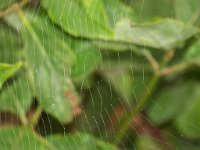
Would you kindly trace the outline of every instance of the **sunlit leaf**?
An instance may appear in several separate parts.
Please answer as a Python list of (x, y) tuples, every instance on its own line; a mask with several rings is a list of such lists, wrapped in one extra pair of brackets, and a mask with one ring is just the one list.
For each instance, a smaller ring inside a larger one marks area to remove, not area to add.
[(0, 63), (0, 88), (1, 88), (4, 82), (10, 77), (21, 67), (22, 63), (21, 62), (13, 65), (4, 64)]
[(88, 1), (83, 0), (79, 1), (75, 0), (61, 0), (57, 1), (51, 0), (43, 0), (42, 3), (45, 8), (47, 8), (48, 13), (52, 20), (58, 24), (66, 30), (66, 31), (75, 36), (89, 37), (93, 38), (96, 37), (100, 37), (104, 38), (111, 37), (113, 36), (113, 32), (109, 25), (108, 19), (106, 15), (105, 9), (103, 1), (99, 0), (86, 0)]
[(129, 17), (133, 15), (132, 10), (127, 6), (123, 5), (120, 1), (112, 0), (107, 1), (105, 0), (104, 1), (100, 0), (80, 0), (82, 1), (74, 0), (61, 0), (57, 1), (51, 0), (42, 0), (42, 5), (46, 8), (49, 15), (54, 22), (59, 25), (66, 31), (71, 34), (75, 36), (81, 37), (94, 38), (109, 39), (113, 37), (114, 35), (114, 27), (117, 21), (121, 20), (120, 19), (125, 17), (125, 18)]
[(123, 20), (117, 24), (116, 30), (115, 33), (115, 39), (130, 43), (132, 43), (140, 46), (156, 48), (161, 49), (168, 50), (177, 46), (186, 40), (194, 35), (198, 31), (197, 28), (195, 28), (189, 25), (186, 25), (181, 22), (173, 20), (167, 19), (161, 21), (149, 24), (142, 26), (138, 26), (132, 25), (132, 23), (128, 20)]
[[(167, 49), (173, 48), (175, 47), (189, 38), (194, 35), (198, 31), (194, 27), (186, 25), (180, 22), (168, 19), (163, 21), (143, 26), (134, 26), (133, 21), (131, 10), (124, 6), (119, 3), (121, 2), (115, 2), (115, 7), (112, 7), (114, 2), (110, 1), (103, 2), (99, 0), (95, 0), (83, 1), (85, 0), (77, 1), (73, 1), (69, 0), (65, 1), (64, 0), (56, 1), (49, 1), (43, 0), (42, 3), (45, 8), (46, 8), (49, 15), (54, 22), (59, 25), (67, 32), (75, 36), (86, 37), (91, 39), (95, 39), (121, 41), (134, 44), (141, 46), (145, 46), (154, 48)], [(120, 15), (113, 10), (119, 11)], [(126, 8), (124, 13), (122, 10), (124, 10), (123, 7)], [(110, 20), (110, 22), (107, 21)]]

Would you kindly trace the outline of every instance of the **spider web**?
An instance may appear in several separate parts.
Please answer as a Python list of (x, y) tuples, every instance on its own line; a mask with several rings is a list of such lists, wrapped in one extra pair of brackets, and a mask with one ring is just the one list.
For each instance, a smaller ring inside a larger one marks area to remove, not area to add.
[[(73, 121), (67, 124), (61, 123), (62, 121), (56, 119), (46, 112), (42, 112), (35, 127), (31, 127), (39, 134), (45, 138), (49, 135), (58, 134), (69, 135), (74, 132), (80, 132), (92, 135), (93, 140), (98, 139), (109, 143), (111, 141), (115, 140), (119, 127), (123, 115), (127, 116), (135, 109), (139, 107), (139, 100), (145, 90), (149, 92), (151, 105), (157, 105), (162, 111), (162, 107), (157, 103), (155, 94), (150, 91), (147, 84), (151, 81), (152, 71), (145, 68), (150, 68), (147, 60), (142, 56), (137, 56), (137, 54), (131, 50), (131, 46), (127, 51), (121, 52), (113, 51), (109, 49), (103, 50), (99, 47), (92, 46), (97, 51), (100, 56), (100, 61), (95, 61), (95, 64), (91, 71), (85, 77), (80, 80), (74, 82), (79, 95), (81, 98), (81, 104), (77, 106), (70, 102), (73, 108)], [(176, 142), (180, 142), (192, 147), (193, 148), (197, 148), (185, 139), (182, 134), (177, 136), (172, 133), (167, 131), (166, 128), (158, 126), (149, 119), (145, 113), (146, 107), (139, 112), (132, 122), (129, 123), (130, 128), (129, 132), (124, 133), (125, 141), (120, 141), (120, 149), (155, 149), (156, 145), (161, 149), (179, 149), (177, 145), (164, 137), (172, 139)], [(6, 112), (1, 112), (1, 126), (3, 127), (22, 126), (19, 117), (12, 113)], [(145, 20), (143, 17), (144, 6), (146, 2), (145, 0), (137, 1), (139, 4), (139, 19), (143, 28)], [(22, 141), (23, 145), (16, 145), (25, 149), (37, 149), (37, 143), (35, 143), (35, 147), (31, 147), (31, 137), (27, 136), (28, 140)], [(16, 141), (12, 141), (11, 137), (8, 143), (9, 135), (8, 133), (5, 138), (4, 135), (0, 135), (0, 142), (6, 149), (7, 143), (16, 144)], [(31, 106), (26, 116), (31, 116), (39, 105), (37, 98), (34, 98)], [(83, 56), (77, 57), (83, 59), (82, 69), (84, 73), (87, 72), (88, 58), (87, 54), (82, 53)], [(44, 107), (56, 112), (55, 106), (57, 102), (53, 98), (55, 93), (51, 92), (52, 98), (51, 103)], [(76, 149), (82, 149), (77, 141), (65, 141), (71, 150), (75, 144)], [(32, 0), (30, 6), (27, 7), (27, 11), (33, 7), (36, 11), (40, 6), (37, 0)], [(134, 7), (136, 2), (133, 0), (127, 0), (125, 4)], [(14, 78), (8, 80), (5, 84), (9, 86), (10, 82), (17, 84)], [(62, 32), (62, 42), (65, 42), (66, 33), (61, 28)], [(92, 141), (87, 148), (98, 149)], [(16, 21), (15, 28), (17, 25), (18, 33), (25, 26), (19, 27)], [(1, 43), (6, 47), (8, 43), (3, 39), (1, 39)], [(25, 91), (21, 91), (19, 90), (14, 92), (24, 93), (29, 92), (30, 88)], [(67, 149), (66, 144), (60, 143), (63, 149)], [(13, 26), (11, 24), (10, 29), (10, 37), (11, 35)], [(13, 131), (15, 136), (20, 139), (14, 129)], [(173, 10), (171, 10), (171, 18), (174, 18)], [(48, 57), (53, 57), (50, 51), (49, 50)], [(16, 62), (14, 56), (10, 63)], [(84, 49), (84, 43), (78, 46)], [(51, 82), (54, 87), (54, 79), (52, 78)], [(33, 46), (33, 50), (37, 53), (37, 49)], [(145, 42), (143, 44), (143, 49), (146, 49)], [(63, 49), (62, 55), (67, 55)], [(42, 59), (44, 64), (46, 60), (45, 57)], [(105, 43), (104, 41), (100, 41), (100, 45)], [(61, 60), (60, 64), (63, 66), (65, 65)], [(55, 24), (55, 29), (60, 28)], [(15, 45), (10, 45), (13, 50)], [(8, 18), (5, 22), (10, 23)], [(48, 41), (44, 36), (43, 40)], [(44, 81), (37, 81), (41, 84)], [(18, 149), (18, 147), (13, 147), (13, 149)], [(116, 8), (113, 13), (118, 11)], [(96, 57), (94, 53), (92, 57)], [(64, 66), (60, 68), (66, 69)], [(29, 80), (27, 76), (25, 80)], [(14, 97), (10, 94), (10, 98)], [(9, 20), (12, 21), (12, 16)], [(21, 49), (21, 44), (18, 48)], [(65, 117), (66, 113), (62, 115)], [(71, 74), (72, 70), (69, 71)], [(14, 105), (11, 100), (12, 105)]]

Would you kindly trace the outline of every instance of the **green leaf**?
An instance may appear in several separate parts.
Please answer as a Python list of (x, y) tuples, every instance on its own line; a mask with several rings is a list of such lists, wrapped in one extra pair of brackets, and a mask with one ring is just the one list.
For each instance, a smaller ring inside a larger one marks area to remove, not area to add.
[(139, 20), (139, 19), (135, 14), (134, 10), (130, 7), (129, 6), (124, 4), (119, 0), (103, 0), (104, 2), (104, 6), (106, 9), (106, 13), (108, 17), (109, 23), (110, 26), (114, 29), (118, 21), (122, 20), (124, 18), (128, 18), (133, 21), (135, 22)]
[(23, 124), (27, 124), (26, 113), (30, 107), (33, 97), (33, 93), (31, 87), (31, 85), (28, 80), (29, 80), (29, 78), (25, 73), (21, 72), (17, 77), (12, 80), (13, 81), (12, 84), (6, 84), (6, 85), (1, 92), (0, 97), (0, 111), (8, 111), (18, 115), (20, 118)]
[(155, 20), (159, 18), (173, 18), (174, 15), (173, 12), (174, 11), (173, 6), (174, 0), (150, 0), (146, 1), (138, 0), (134, 0), (134, 2), (130, 0), (126, 0), (131, 2), (128, 3), (134, 8), (135, 12), (139, 17), (140, 15), (140, 21), (143, 22), (153, 20)]
[(149, 136), (140, 136), (138, 140), (137, 138), (136, 145), (136, 149), (141, 150), (148, 150), (146, 149), (151, 150), (162, 150), (158, 143), (157, 144), (156, 140)]
[(13, 65), (5, 64), (0, 63), (0, 90), (2, 86), (5, 81), (9, 78), (21, 67), (22, 63), (20, 62), (18, 63)]
[(47, 10), (48, 14), (55, 23), (59, 25), (67, 32), (73, 35), (74, 36), (92, 38), (108, 39), (112, 39), (114, 36), (114, 27), (117, 21), (118, 21), (122, 18), (127, 17), (129, 17), (133, 15), (132, 10), (126, 6), (121, 2), (117, 0), (108, 0), (110, 1), (104, 0), (61, 0), (57, 1), (51, 0), (42, 0), (42, 4)]
[(126, 42), (135, 44), (141, 46), (156, 48), (161, 49), (168, 50), (177, 46), (197, 33), (198, 30), (192, 26), (183, 24), (184, 23), (174, 20), (168, 19), (164, 19), (164, 20), (157, 22), (149, 24), (147, 24), (143, 26), (138, 26), (132, 25), (130, 21), (128, 20), (123, 20), (118, 23), (116, 28), (115, 35), (115, 39), (118, 40)]
[(22, 38), (21, 37), (18, 31), (14, 29), (10, 26), (9, 26), (5, 23), (0, 22), (0, 40), (1, 38), (0, 45), (0, 57), (1, 63), (5, 63), (12, 64), (16, 63), (21, 60), (22, 56), (22, 51), (21, 51), (23, 44)]
[(80, 0), (82, 1), (74, 0), (61, 0), (57, 1), (51, 0), (42, 0), (42, 5), (46, 8), (49, 15), (54, 22), (58, 24), (65, 30), (71, 34), (75, 36), (90, 37), (90, 38), (99, 37), (105, 38), (113, 36), (113, 32), (109, 26), (108, 21), (108, 19), (106, 15), (104, 6), (103, 1), (99, 0)]
[(175, 0), (175, 10), (176, 18), (185, 22), (185, 23), (189, 23), (193, 24), (200, 25), (200, 11), (199, 0)]
[(76, 40), (73, 45), (75, 46), (72, 46), (75, 51), (75, 62), (72, 67), (71, 70), (71, 77), (76, 80), (82, 81), (85, 78), (92, 72), (95, 70), (101, 61), (101, 54), (100, 52), (91, 42), (87, 41), (82, 41)]
[(17, 0), (1, 0), (0, 6), (0, 10), (3, 9), (4, 9), (16, 1)]
[(93, 137), (87, 134), (81, 133), (77, 133), (63, 137), (57, 135), (57, 136), (48, 137), (48, 141), (53, 144), (56, 149), (61, 150), (69, 149), (70, 150), (79, 150), (81, 147), (81, 150), (94, 150), (92, 149), (100, 150), (117, 150), (117, 148), (107, 143), (97, 140)]
[(134, 94), (133, 89), (134, 91), (133, 84), (133, 78), (131, 73), (127, 71), (123, 70), (116, 71), (115, 74), (113, 70), (113, 74), (109, 74), (109, 72), (105, 72), (105, 76), (109, 84), (111, 84), (115, 89), (119, 96), (121, 96), (124, 101), (128, 101), (129, 102), (131, 101), (133, 97), (133, 92)]
[(200, 50), (199, 52), (200, 44), (200, 39), (199, 39), (189, 47), (187, 51), (184, 55), (184, 61), (191, 62), (198, 64), (200, 64)]
[[(177, 149), (186, 150), (199, 150), (199, 145), (192, 144), (191, 142), (188, 142), (184, 139), (180, 138), (179, 134), (178, 137), (173, 135), (169, 135), (168, 137), (168, 141), (172, 147), (176, 147)], [(173, 134), (173, 131), (172, 132)]]
[(165, 50), (169, 50), (177, 47), (183, 44), (187, 40), (199, 33), (199, 32), (198, 28), (194, 27), (195, 26), (185, 24), (182, 22), (176, 20), (168, 19), (164, 19), (154, 22), (152, 22), (140, 25), (137, 25), (133, 23), (128, 19), (123, 19), (118, 22), (117, 22), (115, 30), (115, 37), (111, 40), (99, 40), (95, 39), (94, 42), (96, 45), (102, 49), (106, 49), (120, 51), (124, 51), (129, 50), (138, 51), (138, 47), (139, 47), (141, 51), (144, 47)]
[[(31, 103), (32, 99), (30, 97), (30, 93), (26, 90), (29, 89), (29, 85), (25, 84), (27, 83), (27, 79), (25, 75), (21, 78), (20, 79), (17, 75), (17, 78), (10, 81), (12, 81), (11, 85), (10, 83), (5, 85), (0, 94), (0, 111), (9, 111), (13, 113), (18, 113), (16, 114), (20, 116), (22, 122), (25, 123), (27, 122), (25, 115), (26, 111)], [(6, 24), (1, 22), (0, 31), (0, 36), (2, 40), (0, 42), (0, 56), (1, 62), (9, 64), (16, 64), (14, 65), (7, 65), (8, 68), (11, 68), (7, 71), (11, 71), (6, 75), (12, 75), (12, 71), (14, 73), (21, 65), (21, 63), (17, 63), (17, 62), (22, 61), (22, 57), (23, 53), (22, 46), (23, 44), (22, 39), (18, 31), (14, 29)], [(3, 76), (5, 77), (5, 73)], [(6, 67), (5, 64), (4, 67)]]
[[(197, 29), (193, 27), (174, 20), (167, 19), (163, 21), (143, 26), (133, 26), (130, 20), (133, 20), (133, 15), (131, 9), (117, 1), (111, 1), (89, 0), (74, 1), (70, 0), (64, 1), (65, 0), (56, 1), (52, 0), (48, 1), (47, 0), (43, 0), (42, 3), (45, 8), (46, 8), (49, 15), (54, 22), (59, 25), (67, 32), (75, 36), (84, 37), (95, 39), (118, 41), (135, 44), (141, 46), (146, 46), (154, 48), (168, 49), (176, 47), (177, 45), (186, 40), (192, 36), (197, 32)], [(113, 13), (112, 10), (116, 10), (117, 13)]]
[(46, 138), (44, 138), (39, 135), (32, 130), (27, 128), (3, 128), (5, 129), (0, 129), (0, 133), (1, 137), (0, 141), (2, 150), (11, 149), (19, 150), (23, 149), (36, 150), (34, 149), (51, 150), (66, 150), (64, 149), (71, 150), (79, 150), (80, 148), (83, 150), (94, 150), (92, 149), (101, 150), (116, 150), (118, 149), (111, 145), (95, 139), (91, 136), (83, 133), (77, 133), (63, 136), (59, 135), (55, 135), (49, 136)]
[(42, 138), (38, 136), (38, 135), (27, 128), (2, 128), (4, 129), (0, 129), (0, 133), (1, 137), (0, 141), (1, 145), (1, 149), (3, 150), (10, 149), (14, 149), (18, 150), (23, 149), (52, 149), (51, 145), (50, 145)]
[(179, 115), (179, 113), (181, 113), (183, 107), (188, 105), (188, 99), (192, 99), (191, 95), (193, 95), (193, 91), (194, 91), (196, 87), (195, 84), (187, 83), (183, 83), (185, 84), (176, 85), (172, 87), (163, 89), (158, 95), (156, 98), (154, 103), (148, 108), (147, 112), (147, 116), (156, 124), (161, 124), (171, 120), (172, 119), (176, 119), (177, 115)]
[(187, 99), (191, 102), (189, 102), (187, 107), (184, 110), (178, 117), (175, 123), (180, 133), (188, 137), (193, 138), (200, 138), (200, 134), (199, 136), (200, 130), (200, 119), (199, 121), (200, 111), (199, 109), (200, 105), (200, 86), (198, 86), (194, 91), (193, 89), (193, 93), (190, 93), (190, 97)]
[[(79, 99), (76, 92), (71, 80), (69, 77), (70, 67), (74, 60), (74, 54), (70, 48), (69, 44), (67, 43), (68, 37), (63, 34), (62, 31), (57, 28), (49, 21), (44, 12), (40, 11), (38, 13), (29, 11), (30, 12), (26, 12), (26, 17), (21, 11), (20, 15), (19, 15), (25, 27), (25, 39), (27, 43), (25, 48), (26, 72), (27, 76), (29, 76), (29, 82), (31, 86), (32, 90), (33, 96), (39, 99), (39, 102), (42, 106), (45, 111), (58, 119), (62, 122), (68, 122), (72, 121), (73, 117), (73, 112), (71, 102), (69, 102), (73, 100), (73, 104), (77, 105), (79, 103)], [(72, 97), (68, 97), (66, 93), (73, 95), (73, 99), (69, 99)], [(65, 116), (62, 115), (65, 114)]]

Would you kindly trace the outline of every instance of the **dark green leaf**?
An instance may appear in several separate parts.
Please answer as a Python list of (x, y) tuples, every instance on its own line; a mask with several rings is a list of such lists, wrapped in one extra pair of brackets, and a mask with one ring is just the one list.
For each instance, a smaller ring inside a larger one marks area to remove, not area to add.
[(26, 113), (30, 107), (31, 103), (32, 103), (33, 95), (34, 94), (31, 88), (31, 83), (29, 83), (29, 75), (26, 75), (22, 73), (19, 74), (21, 75), (14, 79), (12, 84), (7, 84), (3, 89), (0, 96), (0, 111), (8, 111), (18, 115), (20, 118), (23, 124), (27, 124)]
[[(199, 150), (199, 146), (187, 141), (187, 140), (183, 138), (183, 139), (179, 137), (181, 136), (179, 134), (178, 137), (177, 137), (173, 135), (169, 135), (168, 140), (169, 138), (169, 142), (172, 147), (176, 147), (177, 149), (186, 150)], [(181, 135), (183, 137), (184, 137), (182, 134)]]
[(199, 136), (200, 130), (200, 119), (199, 121), (200, 111), (199, 109), (200, 105), (200, 86), (199, 86), (193, 90), (193, 93), (190, 92), (190, 97), (186, 100), (190, 101), (187, 106), (178, 117), (176, 121), (176, 125), (178, 130), (184, 135), (191, 138), (200, 138), (200, 134)]
[(200, 64), (200, 50), (199, 52), (200, 46), (200, 39), (197, 41), (193, 44), (192, 44), (184, 55), (184, 60), (188, 62), (193, 62), (199, 64)]
[[(110, 121), (109, 118), (112, 114), (114, 110), (118, 105), (120, 100), (116, 93), (107, 83), (103, 82), (97, 82), (94, 88), (92, 89), (88, 89), (90, 90), (90, 94), (87, 98), (87, 102), (85, 106), (84, 105), (85, 110), (84, 114), (82, 116), (77, 125), (80, 129), (84, 131), (91, 132), (91, 131), (102, 137), (107, 131), (105, 124), (109, 122)], [(101, 129), (101, 131), (97, 130), (100, 129)]]
[(177, 116), (180, 112), (181, 114), (182, 109), (185, 105), (189, 103), (188, 100), (193, 97), (191, 97), (191, 96), (196, 87), (194, 84), (188, 83), (189, 84), (184, 84), (176, 85), (176, 86), (164, 89), (160, 92), (154, 102), (147, 111), (147, 114), (150, 119), (155, 123), (157, 124), (161, 124), (166, 122), (172, 119), (176, 119)]

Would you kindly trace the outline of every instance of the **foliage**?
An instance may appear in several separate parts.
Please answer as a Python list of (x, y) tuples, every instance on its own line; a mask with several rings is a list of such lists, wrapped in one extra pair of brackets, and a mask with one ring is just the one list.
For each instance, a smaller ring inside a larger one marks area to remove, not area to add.
[(0, 4), (0, 122), (1, 149), (91, 149), (103, 150), (128, 149), (150, 149), (154, 150), (161, 149), (200, 149), (200, 109), (200, 77), (200, 51), (199, 25), (200, 13), (199, 0), (150, 0), (146, 1), (136, 0), (14, 0), (3, 0)]

